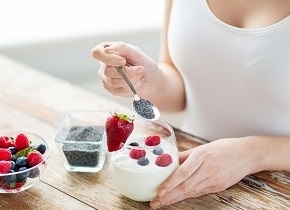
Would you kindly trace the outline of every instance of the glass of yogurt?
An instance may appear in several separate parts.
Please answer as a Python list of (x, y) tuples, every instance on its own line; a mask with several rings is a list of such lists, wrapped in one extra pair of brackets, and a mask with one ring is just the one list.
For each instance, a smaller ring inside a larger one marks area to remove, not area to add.
[(174, 131), (170, 125), (162, 120), (150, 121), (139, 118), (134, 118), (134, 127), (133, 131), (122, 148), (117, 151), (110, 153), (110, 164), (109, 168), (113, 185), (122, 195), (133, 200), (143, 202), (151, 201), (157, 194), (157, 187), (179, 166), (178, 153), (178, 149), (175, 136)]

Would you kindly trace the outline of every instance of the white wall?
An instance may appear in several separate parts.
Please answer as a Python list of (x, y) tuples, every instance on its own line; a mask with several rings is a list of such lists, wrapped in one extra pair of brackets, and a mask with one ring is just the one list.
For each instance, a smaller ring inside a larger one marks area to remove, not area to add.
[[(133, 44), (137, 46), (154, 59), (157, 60), (159, 50), (160, 34), (163, 18), (163, 10), (164, 0), (49, 0), (12, 0), (6, 1), (0, 0), (1, 4), (0, 11), (1, 30), (0, 37), (0, 53), (7, 55), (28, 65), (49, 73), (92, 91), (127, 105), (131, 106), (131, 98), (126, 99), (111, 95), (103, 89), (102, 85), (97, 75), (99, 63), (91, 57), (90, 53), (93, 47), (103, 41), (123, 41)], [(162, 118), (177, 127), (183, 114), (169, 115), (162, 114)]]

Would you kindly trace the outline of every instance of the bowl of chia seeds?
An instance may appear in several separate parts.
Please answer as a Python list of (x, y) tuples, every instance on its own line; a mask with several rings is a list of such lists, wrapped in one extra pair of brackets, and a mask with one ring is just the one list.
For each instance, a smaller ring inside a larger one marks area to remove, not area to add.
[(59, 151), (62, 157), (64, 162), (64, 166), (68, 171), (83, 172), (96, 172), (100, 171), (103, 167), (105, 161), (106, 155), (106, 143), (105, 122), (110, 113), (105, 111), (86, 111), (72, 110), (64, 113), (63, 117), (56, 134), (55, 141)]

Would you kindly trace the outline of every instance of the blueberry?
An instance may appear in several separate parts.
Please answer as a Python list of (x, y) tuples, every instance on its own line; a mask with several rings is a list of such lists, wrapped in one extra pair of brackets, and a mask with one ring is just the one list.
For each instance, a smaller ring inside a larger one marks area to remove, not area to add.
[[(21, 180), (25, 179), (29, 176), (30, 172), (31, 171), (27, 171), (17, 174), (17, 178)], [(27, 169), (27, 167), (21, 167), (21, 169), (20, 167), (18, 171), (23, 171)]]
[(153, 150), (153, 154), (158, 155), (164, 154), (163, 153), (163, 149), (160, 147), (158, 147)]
[[(11, 183), (15, 181), (16, 179), (16, 175), (14, 174), (10, 174), (12, 175), (3, 176), (3, 179), (5, 183)], [(12, 170), (10, 170), (9, 173), (14, 173), (14, 171)]]
[(149, 162), (148, 158), (144, 157), (142, 157), (138, 159), (137, 162), (140, 166), (145, 166), (149, 164)]
[(15, 163), (17, 167), (22, 167), (27, 165), (27, 158), (25, 157), (19, 157), (16, 161)]
[(40, 172), (41, 171), (37, 168), (32, 168), (34, 169), (31, 169), (29, 176), (29, 178), (35, 178), (39, 176)]
[(14, 147), (9, 147), (9, 149), (12, 155), (16, 154), (17, 153), (17, 149)]
[(42, 144), (39, 144), (36, 149), (42, 154), (44, 154), (46, 150), (46, 145)]
[(18, 158), (13, 155), (11, 159), (11, 161), (16, 162), (17, 159)]
[(128, 145), (132, 146), (138, 146), (140, 145), (136, 142), (133, 142)]
[(11, 167), (10, 168), (11, 170), (15, 170), (16, 166), (16, 165), (14, 161), (10, 161), (11, 163)]

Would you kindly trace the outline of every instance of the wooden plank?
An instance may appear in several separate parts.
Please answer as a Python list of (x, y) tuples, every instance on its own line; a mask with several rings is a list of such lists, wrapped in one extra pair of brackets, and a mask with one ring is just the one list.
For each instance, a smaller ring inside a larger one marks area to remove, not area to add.
[(41, 181), (38, 184), (32, 187), (25, 191), (17, 193), (11, 194), (0, 194), (0, 209), (7, 210), (65, 210), (83, 210), (81, 209), (91, 210), (96, 209), (89, 206), (78, 200), (73, 198)]

